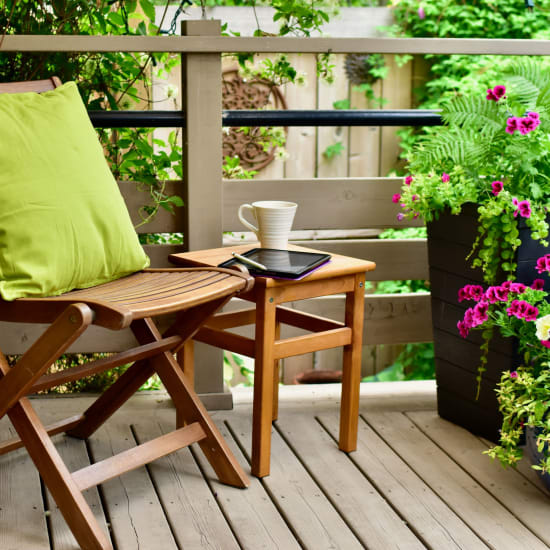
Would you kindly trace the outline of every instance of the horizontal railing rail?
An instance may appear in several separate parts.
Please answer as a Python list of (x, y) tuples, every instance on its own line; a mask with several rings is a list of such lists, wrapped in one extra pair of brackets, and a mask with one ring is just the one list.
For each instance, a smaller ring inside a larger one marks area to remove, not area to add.
[[(228, 127), (253, 126), (282, 126), (286, 127), (295, 126), (434, 126), (441, 125), (442, 121), (438, 111), (432, 110), (424, 110), (404, 109), (401, 110), (223, 110), (222, 115), (222, 125)], [(100, 128), (144, 127), (185, 127), (186, 119), (184, 111), (89, 111), (90, 118), (95, 127)]]
[(119, 36), (57, 35), (5, 35), (0, 38), (0, 51), (83, 52), (146, 52), (203, 53), (245, 53), (250, 52), (265, 53), (372, 53), (421, 54), (524, 55), (550, 55), (550, 40), (518, 39), (398, 38), (381, 38), (269, 37), (187, 36)]

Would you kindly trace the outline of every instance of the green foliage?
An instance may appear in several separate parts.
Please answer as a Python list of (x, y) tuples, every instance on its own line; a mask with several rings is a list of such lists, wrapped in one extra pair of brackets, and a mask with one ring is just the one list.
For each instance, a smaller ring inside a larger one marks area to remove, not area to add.
[(435, 373), (434, 350), (433, 343), (409, 343), (404, 346), (404, 348), (395, 360), (394, 363), (379, 373), (363, 378), (361, 382), (405, 381), (408, 380), (426, 380), (435, 378)]
[(328, 160), (333, 158), (342, 154), (345, 149), (344, 144), (340, 141), (327, 146), (322, 155)]
[[(515, 270), (514, 253), (520, 243), (518, 236), (518, 222), (521, 218), (531, 230), (532, 238), (545, 244), (549, 226), (546, 221), (547, 209), (550, 205), (550, 108), (548, 88), (547, 62), (524, 59), (498, 73), (493, 85), (505, 85), (507, 95), (496, 102), (486, 99), (486, 88), (479, 89), (476, 93), (457, 96), (444, 106), (442, 116), (447, 125), (435, 129), (416, 143), (410, 155), (408, 168), (413, 180), (404, 186), (399, 202), (404, 205), (404, 212), (400, 216), (414, 217), (420, 215), (429, 222), (445, 210), (457, 215), (467, 202), (478, 206), (478, 237), (472, 246), (472, 266), (482, 268), (486, 282), (493, 282), (500, 267), (513, 278)], [(508, 126), (510, 119), (525, 117), (535, 109), (540, 118), (540, 125), (527, 133), (510, 132)], [(530, 215), (518, 214), (517, 201), (529, 201)], [(496, 195), (492, 189), (493, 182), (501, 182), (504, 188)]]
[[(134, 108), (139, 104), (151, 109), (151, 75), (155, 72), (160, 77), (179, 63), (179, 57), (166, 53), (51, 53), (5, 52), (0, 58), (0, 77), (3, 81), (48, 78), (55, 74), (63, 81), (76, 80), (85, 103), (90, 110), (120, 110)], [(154, 7), (149, 0), (139, 0), (139, 6), (144, 13), (137, 12), (138, 3), (134, 1), (109, 1), (87, 2), (79, 0), (58, 0), (49, 4), (38, 0), (7, 0), (0, 6), (0, 26), (7, 34), (34, 34), (135, 35), (158, 34), (159, 29), (154, 23)], [(99, 130), (98, 134), (104, 146), (111, 169), (117, 179), (138, 182), (150, 193), (152, 205), (144, 209), (143, 224), (152, 217), (160, 207), (169, 210), (181, 205), (181, 198), (167, 196), (158, 181), (181, 175), (181, 149), (177, 144), (176, 134), (171, 135), (167, 143), (152, 136), (153, 129), (127, 129)], [(155, 66), (162, 66), (162, 70), (155, 71)]]
[[(511, 286), (504, 292), (504, 286), (496, 287), (500, 295), (497, 300), (489, 299), (487, 290), (481, 288), (479, 293), (481, 297), (474, 306), (466, 312), (461, 331), (481, 330), (485, 346), (488, 342), (494, 329), (498, 329), (503, 337), (514, 337), (518, 343), (522, 364), (516, 371), (503, 373), (497, 388), (499, 408), (503, 415), (503, 421), (499, 444), (485, 452), (490, 456), (496, 458), (505, 466), (515, 466), (522, 455), (521, 443), (526, 427), (539, 428), (538, 442), (540, 451), (550, 440), (550, 424), (548, 416), (550, 388), (550, 337), (550, 305), (546, 291)], [(547, 453), (542, 461), (533, 467), (547, 473), (550, 469), (550, 458)], [(531, 307), (530, 317), (526, 318), (527, 307)], [(481, 382), (481, 373), (477, 381)]]

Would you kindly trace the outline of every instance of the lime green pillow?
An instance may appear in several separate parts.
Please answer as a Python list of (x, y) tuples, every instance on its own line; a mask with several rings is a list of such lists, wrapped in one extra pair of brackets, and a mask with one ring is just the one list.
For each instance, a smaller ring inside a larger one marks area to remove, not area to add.
[(34, 297), (58, 295), (76, 288), (87, 288), (122, 277), (148, 266), (149, 260), (139, 243), (123, 199), (108, 165), (75, 83), (69, 82), (51, 91), (40, 94), (34, 93), (0, 94), (0, 295), (5, 301), (23, 297)]

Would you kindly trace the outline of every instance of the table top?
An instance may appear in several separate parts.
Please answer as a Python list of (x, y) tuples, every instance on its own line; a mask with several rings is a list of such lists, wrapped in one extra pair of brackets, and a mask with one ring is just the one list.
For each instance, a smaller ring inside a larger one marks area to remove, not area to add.
[[(330, 261), (300, 280), (288, 280), (274, 279), (269, 277), (255, 276), (257, 283), (263, 283), (266, 287), (294, 284), (298, 284), (303, 281), (322, 280), (340, 276), (365, 272), (374, 270), (376, 266), (374, 262), (331, 253)], [(173, 254), (169, 256), (170, 261), (176, 265), (184, 267), (212, 267), (232, 258), (231, 252), (243, 253), (260, 245), (258, 243), (248, 243), (248, 244)], [(288, 249), (316, 253), (321, 251), (289, 244)]]

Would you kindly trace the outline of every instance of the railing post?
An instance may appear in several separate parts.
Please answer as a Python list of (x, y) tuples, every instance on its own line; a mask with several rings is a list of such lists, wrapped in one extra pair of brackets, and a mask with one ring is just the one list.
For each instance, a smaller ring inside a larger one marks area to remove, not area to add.
[[(185, 112), (186, 126), (183, 132), (183, 199), (185, 203), (184, 246), (186, 250), (199, 250), (222, 246), (222, 104), (221, 52), (211, 53), (182, 53), (182, 108)], [(197, 367), (195, 374), (195, 387), (209, 408), (225, 409), (233, 407), (231, 393), (224, 393), (222, 352), (218, 349), (196, 342), (194, 356)], [(208, 36), (219, 35), (221, 31), (220, 20), (188, 20), (182, 22), (182, 36)]]
[[(183, 170), (185, 207), (187, 214), (184, 230), (185, 250), (197, 250), (222, 246), (222, 102), (221, 53), (188, 53), (182, 55), (182, 105), (186, 118), (186, 127), (183, 132)], [(220, 20), (189, 20), (182, 23), (182, 34), (188, 36), (206, 36), (219, 35), (221, 30)]]

